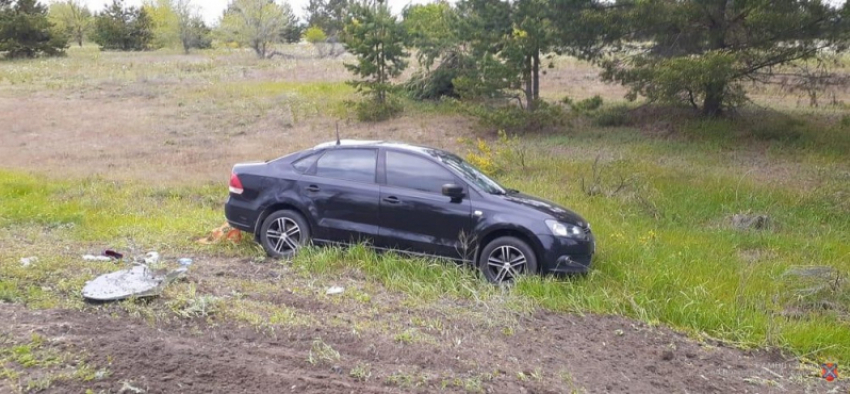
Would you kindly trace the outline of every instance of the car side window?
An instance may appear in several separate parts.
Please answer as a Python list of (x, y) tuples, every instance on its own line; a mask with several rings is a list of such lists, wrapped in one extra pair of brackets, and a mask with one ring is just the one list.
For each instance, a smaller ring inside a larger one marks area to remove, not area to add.
[(435, 163), (423, 158), (404, 153), (392, 151), (386, 151), (386, 185), (413, 189), (425, 192), (436, 193), (442, 193), (442, 185), (450, 183), (457, 183), (453, 174), (444, 168)]
[(320, 155), (318, 154), (312, 154), (297, 160), (292, 165), (297, 171), (303, 173), (309, 170), (317, 160)]
[(325, 152), (318, 160), (316, 167), (316, 176), (331, 178), (373, 183), (375, 182), (377, 155), (377, 149), (333, 149)]

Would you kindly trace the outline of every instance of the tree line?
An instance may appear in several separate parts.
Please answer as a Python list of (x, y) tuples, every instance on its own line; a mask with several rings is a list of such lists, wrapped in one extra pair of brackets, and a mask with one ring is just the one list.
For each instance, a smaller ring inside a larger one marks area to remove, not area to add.
[[(628, 98), (646, 97), (649, 101), (689, 105), (707, 116), (717, 116), (745, 101), (747, 83), (771, 83), (779, 69), (787, 77), (789, 65), (820, 59), (845, 51), (848, 39), (848, 4), (837, 6), (821, 0), (464, 0), (408, 6), (396, 17), (383, 0), (310, 0), (304, 10), (305, 20), (300, 22), (286, 0), (231, 0), (216, 26), (207, 26), (190, 0), (148, 0), (140, 7), (129, 7), (119, 0), (94, 13), (77, 0), (57, 1), (48, 7), (35, 0), (0, 0), (0, 51), (10, 57), (61, 55), (71, 42), (81, 46), (85, 40), (92, 40), (105, 50), (145, 50), (178, 45), (185, 50), (210, 47), (215, 40), (252, 49), (261, 59), (277, 56), (276, 43), (305, 40), (316, 45), (320, 56), (337, 56), (345, 50), (356, 57), (345, 66), (359, 78), (352, 84), (384, 107), (400, 89), (415, 99), (461, 98), (514, 100), (526, 113), (546, 110), (539, 79), (553, 66), (553, 55), (565, 54), (589, 61), (602, 68), (601, 79), (629, 87)], [(411, 53), (422, 67), (410, 79), (400, 84), (393, 83), (408, 65)]]

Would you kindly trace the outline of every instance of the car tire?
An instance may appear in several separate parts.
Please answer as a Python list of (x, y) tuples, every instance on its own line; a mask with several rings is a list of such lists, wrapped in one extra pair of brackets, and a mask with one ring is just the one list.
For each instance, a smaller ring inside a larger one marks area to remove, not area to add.
[(521, 275), (538, 273), (536, 256), (532, 248), (525, 242), (518, 238), (510, 236), (505, 236), (497, 238), (486, 245), (482, 250), (478, 259), (478, 265), (480, 270), (488, 281), (495, 284), (508, 283)]
[[(270, 257), (277, 258), (288, 258), (294, 255), (297, 249), (309, 243), (311, 234), (308, 223), (301, 214), (290, 210), (282, 210), (270, 214), (263, 222), (259, 233), (260, 242), (266, 252)], [(283, 231), (280, 230), (282, 225)]]

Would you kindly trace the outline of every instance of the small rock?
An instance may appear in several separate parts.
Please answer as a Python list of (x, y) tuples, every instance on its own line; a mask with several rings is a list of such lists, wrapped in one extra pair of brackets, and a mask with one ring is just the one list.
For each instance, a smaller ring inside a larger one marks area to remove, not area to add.
[(736, 214), (732, 216), (732, 225), (736, 228), (741, 230), (754, 229), (759, 229), (759, 230), (768, 228), (770, 224), (770, 218), (766, 215)]
[(331, 371), (337, 374), (343, 374), (343, 372), (344, 372), (342, 367), (337, 365), (334, 365), (331, 369)]
[(836, 269), (830, 266), (799, 266), (790, 268), (785, 272), (783, 273), (782, 277), (812, 278), (823, 280), (832, 280), (836, 275)]
[(333, 286), (329, 288), (328, 288), (326, 292), (327, 295), (333, 295), (340, 294), (344, 292), (344, 288), (339, 286)]

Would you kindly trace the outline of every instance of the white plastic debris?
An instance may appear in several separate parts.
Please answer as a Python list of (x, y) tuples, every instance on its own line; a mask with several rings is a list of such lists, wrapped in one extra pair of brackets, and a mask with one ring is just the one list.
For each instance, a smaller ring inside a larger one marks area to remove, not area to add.
[(100, 276), (91, 281), (87, 282), (82, 291), (83, 297), (94, 300), (101, 301), (119, 300), (133, 296), (142, 297), (159, 294), (158, 287), (165, 280), (163, 276), (154, 275), (146, 266), (139, 265), (131, 268), (118, 271)]
[(155, 264), (159, 262), (160, 256), (156, 251), (147, 253), (144, 259), (144, 262), (149, 265), (151, 264)]
[(125, 269), (102, 275), (86, 283), (82, 291), (83, 298), (98, 301), (111, 301), (134, 297), (140, 298), (160, 295), (167, 284), (185, 276), (188, 268), (184, 266), (169, 272), (165, 270), (152, 270), (145, 265), (138, 265)]
[(112, 258), (105, 256), (85, 255), (81, 258), (86, 261), (112, 261)]
[(34, 263), (38, 261), (38, 258), (34, 256), (30, 257), (21, 258), (20, 260), (20, 264), (24, 267), (28, 267), (32, 265)]
[(178, 260), (178, 264), (182, 266), (189, 266), (193, 264), (193, 260), (190, 258), (181, 258)]
[(333, 286), (329, 288), (328, 288), (326, 292), (327, 295), (335, 295), (340, 294), (344, 292), (344, 288), (339, 286)]

